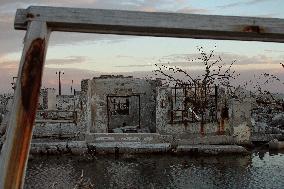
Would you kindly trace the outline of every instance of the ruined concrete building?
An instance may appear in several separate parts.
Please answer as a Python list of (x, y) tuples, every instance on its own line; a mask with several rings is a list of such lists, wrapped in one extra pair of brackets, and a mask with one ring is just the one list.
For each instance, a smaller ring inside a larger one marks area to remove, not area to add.
[(156, 92), (157, 88), (162, 83), (158, 80), (136, 79), (131, 77), (115, 76), (117, 77), (111, 76), (110, 77), (104, 76), (94, 78), (89, 81), (88, 100), (88, 104), (90, 105), (91, 121), (89, 127), (91, 132), (99, 133), (114, 132), (156, 132), (156, 98), (157, 94)]
[[(115, 153), (116, 148), (121, 152), (139, 152), (166, 152), (170, 151), (183, 152), (190, 152), (195, 150), (197, 145), (208, 145), (199, 148), (204, 150), (209, 149), (210, 153), (217, 153), (212, 148), (220, 152), (245, 152), (245, 149), (231, 144), (247, 144), (251, 142), (252, 125), (251, 112), (253, 102), (250, 96), (241, 99), (235, 98), (228, 98), (224, 90), (216, 86), (208, 86), (205, 94), (203, 88), (187, 85), (165, 86), (160, 79), (142, 79), (117, 75), (104, 75), (90, 79), (81, 80), (81, 90), (71, 95), (57, 95), (56, 89), (50, 88), (41, 89), (36, 116), (31, 149), (31, 153), (56, 153), (60, 151), (69, 152), (71, 148), (73, 153), (78, 151), (85, 152), (94, 149), (98, 153)], [(0, 130), (3, 135), (9, 116), (9, 107), (6, 112)], [(230, 145), (231, 147), (220, 147), (220, 144)]]
[(56, 90), (52, 88), (41, 89), (37, 113), (35, 123), (36, 125), (33, 134), (34, 138), (53, 137), (84, 138), (84, 134), (101, 133), (156, 133), (156, 94), (158, 86), (162, 86), (160, 80), (156, 80), (138, 79), (130, 77), (125, 77), (121, 75), (116, 76), (112, 75), (104, 75), (90, 79), (81, 80), (81, 91), (73, 95), (56, 95)]
[(174, 86), (176, 87), (163, 86), (160, 79), (153, 80), (111, 75), (104, 75), (91, 79), (86, 79), (81, 81), (81, 91), (77, 92), (73, 95), (56, 95), (55, 89), (42, 89), (36, 117), (34, 133), (34, 138), (50, 137), (69, 138), (84, 140), (86, 137), (90, 139), (100, 133), (154, 133), (160, 135), (168, 135), (179, 139), (209, 136), (231, 137), (230, 139), (226, 138), (221, 139), (226, 143), (234, 138), (235, 141), (249, 141), (250, 137), (250, 117), (251, 103), (250, 99), (240, 101), (232, 99), (228, 100), (228, 104), (225, 108), (220, 95), (221, 91), (217, 86), (213, 86), (211, 92), (208, 94), (207, 105), (203, 107), (199, 107), (198, 102), (199, 95), (198, 88), (192, 88), (188, 86)]

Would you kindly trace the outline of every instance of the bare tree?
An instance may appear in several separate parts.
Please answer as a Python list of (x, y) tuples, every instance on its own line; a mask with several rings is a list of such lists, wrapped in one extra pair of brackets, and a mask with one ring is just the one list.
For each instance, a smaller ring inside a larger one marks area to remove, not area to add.
[[(200, 75), (194, 76), (188, 72), (191, 71), (177, 66), (171, 66), (170, 63), (167, 65), (162, 63), (158, 64), (155, 64), (156, 68), (154, 71), (155, 75), (164, 78), (166, 81), (165, 85), (171, 85), (175, 87), (181, 87), (187, 90), (195, 90), (190, 92), (185, 95), (192, 94), (191, 99), (189, 96), (185, 96), (185, 104), (186, 108), (191, 110), (202, 118), (200, 120), (203, 124), (206, 120), (204, 119), (207, 110), (211, 107), (212, 99), (210, 99), (212, 93), (216, 91), (217, 86), (222, 86), (226, 93), (233, 91), (231, 81), (237, 78), (239, 74), (236, 73), (232, 68), (235, 62), (235, 60), (228, 64), (222, 62), (222, 58), (219, 56), (215, 56), (213, 49), (208, 54), (203, 47), (197, 47), (200, 56), (195, 59), (188, 59), (187, 63), (189, 68), (193, 64), (199, 64), (203, 72)], [(216, 113), (217, 105), (214, 108)], [(225, 107), (227, 102), (224, 101)], [(216, 100), (212, 100), (216, 103)], [(218, 118), (215, 116), (215, 120)]]
[[(224, 63), (222, 65), (222, 58), (219, 56), (216, 57), (214, 54), (214, 50), (211, 50), (210, 53), (206, 53), (203, 47), (196, 47), (201, 56), (195, 59), (188, 60), (188, 65), (195, 63), (200, 63), (199, 67), (202, 67), (203, 73), (195, 77), (192, 76), (186, 69), (175, 66), (168, 65), (162, 64), (154, 64), (158, 68), (153, 71), (158, 75), (159, 74), (169, 81), (179, 85), (195, 85), (193, 86), (201, 85), (205, 86), (210, 85), (221, 85), (227, 87), (232, 87), (230, 84), (230, 80), (235, 79), (239, 74), (232, 70), (232, 67), (235, 62), (235, 60), (230, 63), (229, 65)], [(177, 73), (182, 75), (181, 80), (173, 75)]]

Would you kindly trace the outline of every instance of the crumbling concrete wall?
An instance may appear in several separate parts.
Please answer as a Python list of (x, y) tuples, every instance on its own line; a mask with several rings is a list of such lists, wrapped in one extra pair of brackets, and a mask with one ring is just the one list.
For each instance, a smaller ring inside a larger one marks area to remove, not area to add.
[(176, 127), (168, 127), (169, 118), (169, 112), (171, 109), (170, 103), (170, 99), (171, 89), (168, 87), (158, 87), (157, 90), (157, 95), (156, 114), (156, 129), (157, 133), (164, 134), (180, 133), (184, 130), (182, 129), (177, 130)]
[(65, 137), (79, 137), (80, 139), (84, 138), (86, 132), (85, 115), (86, 110), (84, 106), (86, 103), (86, 93), (77, 93), (80, 95), (57, 95), (55, 104), (57, 108), (52, 110), (44, 109), (46, 110), (38, 110), (36, 117), (35, 125), (34, 130), (34, 137), (38, 138), (45, 137), (60, 137), (58, 138)]
[(48, 122), (42, 122), (36, 121), (36, 125), (33, 132), (33, 138), (44, 138), (48, 137), (67, 138), (72, 138), (76, 137), (79, 138), (80, 130), (79, 132), (79, 127), (73, 122), (63, 122), (57, 121), (59, 122), (53, 122), (50, 120), (45, 120)]
[(257, 98), (257, 102), (255, 102), (252, 112), (252, 135), (259, 135), (257, 136), (275, 134), (280, 134), (284, 133), (284, 101), (281, 96), (282, 95), (273, 95), (274, 100), (266, 99), (268, 98), (264, 97), (268, 95), (259, 95), (255, 98)]
[(209, 134), (215, 134), (217, 133), (219, 129), (219, 125), (217, 122), (207, 123), (202, 124), (199, 122), (176, 122), (172, 123), (171, 120), (171, 114), (170, 116), (171, 106), (172, 93), (170, 87), (159, 87), (157, 90), (157, 97), (156, 116), (156, 120), (157, 132), (161, 134), (169, 134), (179, 136), (187, 134), (200, 134), (204, 135)]
[(39, 104), (38, 109), (42, 110), (49, 109), (47, 110), (52, 110), (56, 109), (56, 90), (53, 88), (45, 88), (40, 90), (39, 102), (38, 102)]
[(49, 89), (47, 95), (48, 100), (47, 105), (47, 109), (50, 110), (55, 110), (56, 108), (56, 90), (54, 89)]
[[(78, 115), (77, 120), (78, 118), (78, 127), (79, 127), (81, 132), (87, 134), (91, 133), (90, 132), (91, 124), (91, 104), (89, 103), (90, 101), (90, 95), (88, 95), (88, 90), (86, 91), (81, 91), (80, 95), (78, 96), (79, 98), (78, 105), (76, 108)], [(89, 79), (87, 84), (88, 86), (90, 82)]]
[(0, 94), (0, 114), (5, 114), (8, 110), (9, 103), (9, 101), (10, 103), (13, 98), (13, 94), (7, 93), (9, 94)]
[[(160, 85), (160, 81), (156, 80), (138, 79), (120, 76), (113, 77), (103, 76), (104, 77), (95, 78), (90, 81), (89, 92), (89, 102), (91, 105), (91, 118), (92, 122), (90, 132), (99, 133), (105, 133), (110, 131), (111, 129), (128, 126), (138, 126), (140, 121), (140, 128), (152, 132), (156, 132), (156, 87)], [(118, 106), (117, 102), (122, 103), (126, 107), (128, 102), (128, 107), (121, 109), (114, 109), (115, 105)], [(120, 101), (122, 99), (126, 102)], [(138, 116), (140, 111), (140, 117)]]
[(81, 81), (81, 92), (86, 93), (88, 91), (89, 83), (90, 79), (84, 79), (82, 80)]
[(251, 98), (245, 98), (241, 100), (234, 99), (230, 99), (229, 104), (229, 126), (230, 124), (232, 130), (232, 134), (235, 139), (236, 143), (249, 143), (250, 141), (252, 124), (251, 121), (251, 110), (252, 102)]
[(76, 105), (77, 105), (79, 100), (78, 97), (79, 96), (71, 95), (57, 95), (56, 98), (56, 106), (58, 110), (75, 110)]
[(0, 128), (0, 137), (2, 134), (3, 136), (6, 131), (7, 126), (8, 124), (9, 118), (13, 103), (13, 96), (12, 94), (8, 94), (6, 95), (2, 95), (1, 98), (1, 104), (3, 105), (3, 109), (0, 111), (2, 111), (0, 117), (1, 115)]
[(183, 121), (185, 122), (174, 122), (172, 119), (171, 111), (173, 107), (171, 104), (172, 102), (172, 92), (170, 87), (159, 87), (157, 90), (156, 121), (157, 132), (161, 134), (170, 134), (176, 136), (177, 138), (187, 136), (196, 136), (196, 134), (203, 135), (225, 135), (232, 136), (236, 143), (245, 143), (249, 142), (251, 133), (251, 102), (250, 98), (243, 99), (240, 101), (235, 99), (231, 99), (228, 103), (222, 103), (222, 100), (218, 99), (218, 105), (217, 120), (212, 122), (206, 122), (202, 124), (201, 121), (193, 122)]

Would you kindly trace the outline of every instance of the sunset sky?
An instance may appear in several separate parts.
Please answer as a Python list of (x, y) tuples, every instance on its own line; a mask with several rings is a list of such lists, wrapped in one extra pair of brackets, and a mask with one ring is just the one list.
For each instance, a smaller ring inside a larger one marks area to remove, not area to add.
[[(277, 75), (284, 82), (284, 69), (280, 66), (280, 62), (284, 63), (284, 44), (278, 43), (210, 40), (185, 39), (181, 38), (145, 37), (110, 35), (70, 33), (65, 33), (53, 32), (50, 39), (46, 60), (42, 87), (57, 87), (57, 80), (56, 71), (61, 70), (65, 72), (62, 79), (63, 85), (63, 91), (68, 94), (72, 78), (75, 84), (75, 88), (79, 90), (79, 83), (82, 78), (91, 78), (101, 73), (130, 72), (126, 74), (132, 74), (138, 76), (144, 76), (149, 73), (154, 69), (154, 64), (160, 62), (169, 62), (173, 65), (179, 65), (186, 69), (191, 69), (186, 63), (188, 58), (198, 56), (198, 52), (195, 46), (203, 46), (208, 52), (214, 49), (217, 55), (220, 55), (224, 61), (229, 63), (236, 59), (235, 70), (243, 74), (243, 78), (248, 78), (254, 73), (258, 74), (265, 71)], [(77, 1), (63, 0), (0, 0), (0, 94), (6, 92), (12, 92), (11, 87), (12, 77), (17, 75), (25, 31), (18, 31), (13, 29), (13, 25), (15, 14), (17, 8), (26, 8), (32, 5), (37, 5), (86, 8), (113, 9), (159, 12), (176, 12), (197, 14), (244, 16), (284, 18), (284, 1), (280, 0), (183, 0), (84, 0)], [(273, 84), (273, 90), (277, 89), (281, 92), (284, 92), (284, 85)]]

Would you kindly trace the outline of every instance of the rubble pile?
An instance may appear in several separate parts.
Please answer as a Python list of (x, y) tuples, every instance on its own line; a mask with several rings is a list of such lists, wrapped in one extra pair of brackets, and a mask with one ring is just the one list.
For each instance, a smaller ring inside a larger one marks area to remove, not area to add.
[(0, 124), (2, 123), (4, 115), (6, 114), (8, 110), (7, 111), (8, 107), (8, 103), (11, 103), (11, 101), (13, 97), (13, 95), (8, 93), (9, 94), (0, 94)]
[(254, 133), (273, 134), (284, 134), (284, 110), (282, 106), (283, 104), (283, 100), (272, 103), (258, 103), (252, 111), (252, 129)]

